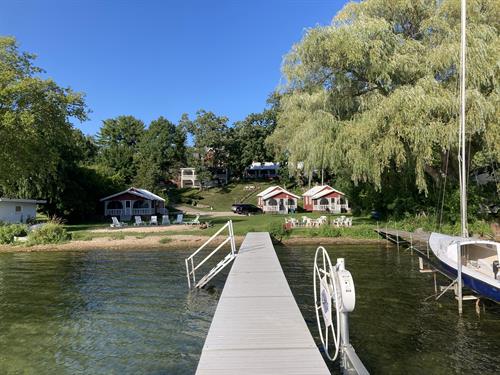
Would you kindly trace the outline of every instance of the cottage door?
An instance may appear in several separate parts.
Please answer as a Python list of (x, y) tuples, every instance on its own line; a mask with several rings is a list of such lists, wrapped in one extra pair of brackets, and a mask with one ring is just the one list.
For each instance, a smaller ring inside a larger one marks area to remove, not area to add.
[(131, 202), (132, 201), (129, 200), (125, 201), (125, 216), (131, 216)]
[(281, 213), (285, 213), (285, 210), (284, 199), (280, 199), (279, 202), (279, 210)]

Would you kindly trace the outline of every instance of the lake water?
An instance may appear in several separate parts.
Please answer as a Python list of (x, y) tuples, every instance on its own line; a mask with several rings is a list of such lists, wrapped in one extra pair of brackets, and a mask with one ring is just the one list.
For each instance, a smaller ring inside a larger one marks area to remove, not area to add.
[[(85, 252), (29, 253), (0, 254), (0, 374), (193, 374), (225, 279), (224, 275), (217, 277), (208, 290), (188, 292), (183, 259), (191, 251), (91, 251)], [(333, 261), (338, 257), (346, 257), (346, 266), (353, 273), (357, 295), (356, 309), (351, 315), (351, 341), (368, 369), (374, 374), (488, 374), (500, 370), (500, 309), (494, 306), (478, 317), (471, 302), (465, 304), (463, 317), (458, 317), (455, 301), (449, 295), (439, 302), (423, 300), (433, 292), (432, 276), (418, 273), (418, 259), (394, 248), (371, 246), (343, 246), (327, 247)], [(279, 247), (277, 251), (290, 285), (308, 325), (317, 339), (312, 297), (312, 264), (315, 247)], [(331, 365), (334, 374), (339, 369)]]

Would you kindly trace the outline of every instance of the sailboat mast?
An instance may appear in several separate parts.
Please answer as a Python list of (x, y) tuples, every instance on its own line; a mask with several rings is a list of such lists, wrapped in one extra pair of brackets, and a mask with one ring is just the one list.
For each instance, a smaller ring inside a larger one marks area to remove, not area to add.
[(467, 212), (467, 186), (466, 163), (466, 147), (465, 124), (466, 118), (465, 114), (466, 100), (466, 87), (465, 83), (466, 75), (466, 0), (461, 0), (461, 35), (460, 58), (460, 134), (459, 139), (460, 149), (459, 153), (460, 167), (460, 190), (461, 224), (462, 237), (468, 237)]

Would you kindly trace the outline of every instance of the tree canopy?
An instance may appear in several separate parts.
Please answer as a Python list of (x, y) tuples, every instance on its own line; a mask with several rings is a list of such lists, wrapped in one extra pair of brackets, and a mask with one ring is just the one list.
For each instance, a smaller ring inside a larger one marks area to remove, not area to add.
[(134, 156), (139, 148), (139, 143), (143, 135), (145, 130), (143, 122), (131, 116), (118, 116), (117, 118), (104, 120), (101, 128), (97, 136), (97, 142), (100, 148), (99, 160), (101, 164), (109, 168), (122, 178), (125, 184), (130, 184), (137, 172), (137, 167), (134, 161)]
[[(277, 128), (271, 139), (274, 146), (288, 154), (292, 164), (303, 160), (305, 170), (325, 168), (344, 173), (357, 183), (367, 181), (380, 189), (387, 175), (402, 173), (409, 175), (420, 191), (427, 192), (429, 179), (437, 181), (443, 172), (444, 159), (450, 157), (450, 174), (456, 161), (458, 138), (458, 79), (460, 12), (459, 1), (367, 0), (359, 3), (349, 3), (334, 19), (331, 25), (309, 29), (301, 42), (295, 45), (286, 58), (283, 68), (287, 83), (284, 88)], [(467, 123), (470, 159), (479, 153), (496, 162), (500, 161), (499, 78), (500, 42), (498, 32), (500, 3), (484, 0), (468, 1)]]
[(44, 71), (32, 63), (36, 57), (32, 54), (20, 52), (14, 38), (0, 36), (0, 189), (5, 192), (22, 196), (39, 196), (49, 182), (54, 180), (63, 159), (70, 161), (80, 157), (78, 148), (75, 141), (79, 135), (70, 122), (70, 118), (83, 121), (88, 117), (83, 94), (58, 86), (52, 79), (43, 79), (38, 75)]
[(180, 167), (186, 166), (186, 135), (185, 130), (182, 126), (177, 126), (163, 117), (160, 117), (156, 120), (152, 121), (142, 137), (138, 145), (138, 150), (135, 156), (135, 160), (137, 167), (137, 174), (134, 180), (135, 184), (144, 188), (158, 193), (161, 186), (165, 184), (168, 180), (175, 179), (178, 173)]

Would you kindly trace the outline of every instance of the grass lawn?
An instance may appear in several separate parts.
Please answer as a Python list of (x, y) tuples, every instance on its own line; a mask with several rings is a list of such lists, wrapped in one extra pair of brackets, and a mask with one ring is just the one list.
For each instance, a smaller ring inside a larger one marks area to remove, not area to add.
[[(193, 226), (192, 230), (179, 230), (177, 231), (170, 226), (169, 230), (150, 232), (135, 232), (131, 233), (117, 232), (90, 232), (94, 229), (109, 228), (109, 224), (93, 224), (65, 225), (66, 229), (72, 234), (74, 240), (89, 240), (100, 237), (109, 237), (118, 239), (122, 238), (126, 235), (142, 238), (150, 236), (169, 236), (178, 234), (204, 236), (210, 236), (218, 230), (229, 220), (233, 220), (234, 230), (236, 235), (245, 235), (249, 232), (271, 232), (283, 225), (286, 217), (295, 217), (299, 219), (303, 216), (318, 218), (321, 214), (303, 213), (291, 215), (275, 215), (265, 214), (249, 216), (213, 217), (207, 216), (199, 218), (201, 222), (209, 221), (214, 226), (207, 229), (201, 229)], [(349, 228), (334, 228), (330, 226), (326, 226), (319, 228), (294, 228), (287, 234), (292, 237), (341, 237), (361, 239), (374, 239), (378, 237), (373, 230), (377, 223), (367, 218), (353, 218), (353, 226)], [(332, 218), (339, 215), (327, 215)]]
[[(257, 194), (268, 187), (276, 184), (276, 182), (271, 181), (261, 182), (249, 181), (247, 182), (231, 183), (223, 187), (217, 188), (212, 188), (201, 191), (197, 189), (182, 189), (180, 192), (179, 203), (186, 204), (191, 204), (194, 202), (202, 206), (197, 206), (198, 209), (210, 211), (210, 207), (212, 207), (214, 211), (230, 211), (232, 203), (244, 203), (257, 204)], [(244, 188), (248, 186), (253, 186), (252, 191)]]

